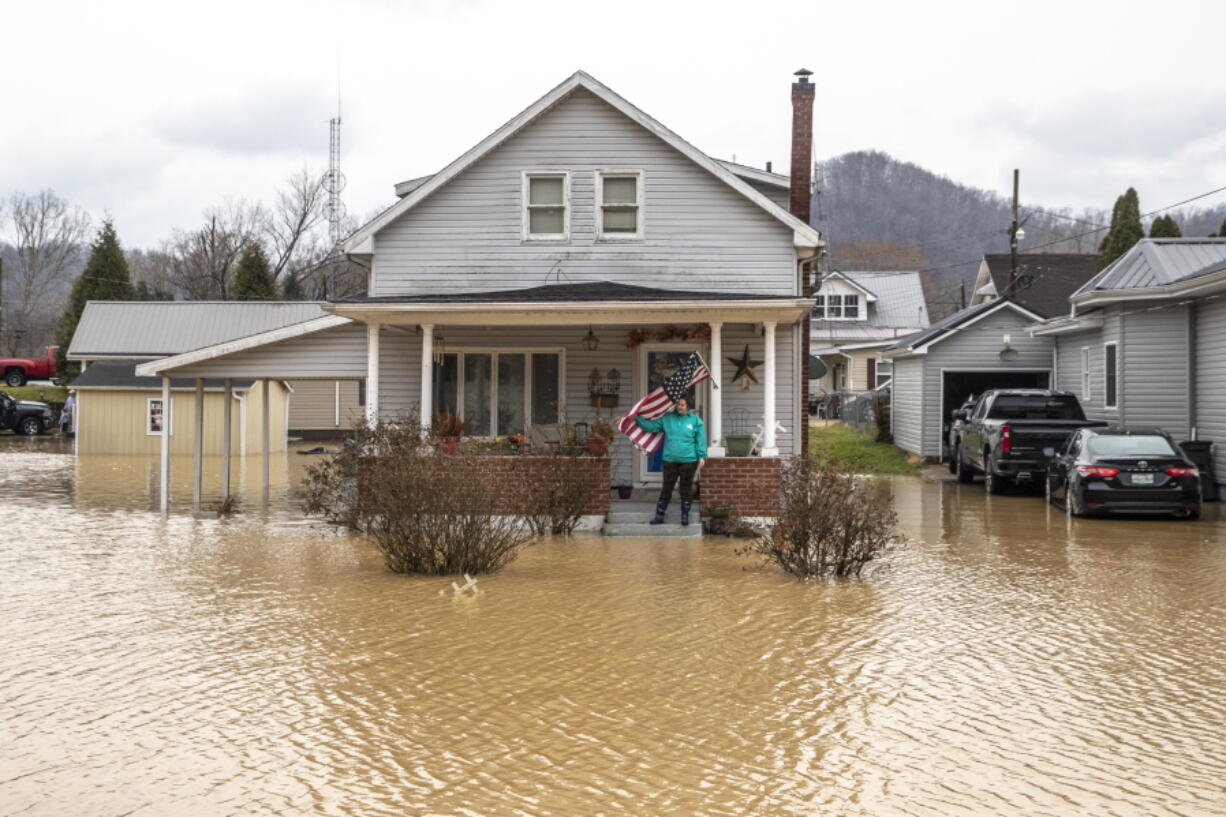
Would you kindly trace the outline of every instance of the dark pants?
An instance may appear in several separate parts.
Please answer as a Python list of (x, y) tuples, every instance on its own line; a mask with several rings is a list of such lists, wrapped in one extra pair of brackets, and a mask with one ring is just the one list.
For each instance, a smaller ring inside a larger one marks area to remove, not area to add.
[(697, 462), (666, 462), (662, 462), (663, 470), (662, 489), (658, 500), (663, 503), (668, 503), (671, 499), (674, 487), (680, 477), (681, 502), (686, 503), (691, 502), (694, 477), (698, 466)]

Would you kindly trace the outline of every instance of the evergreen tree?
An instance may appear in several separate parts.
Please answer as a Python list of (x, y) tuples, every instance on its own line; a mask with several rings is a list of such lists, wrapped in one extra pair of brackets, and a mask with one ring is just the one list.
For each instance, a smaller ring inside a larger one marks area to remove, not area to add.
[(285, 277), (282, 286), (282, 299), (288, 301), (296, 301), (307, 300), (306, 294), (296, 272), (288, 272)]
[(134, 292), (131, 282), (128, 265), (120, 245), (112, 222), (108, 220), (103, 223), (93, 244), (86, 265), (74, 283), (67, 303), (59, 321), (56, 338), (59, 348), (56, 354), (58, 374), (61, 379), (69, 379), (79, 373), (80, 368), (78, 363), (66, 361), (66, 355), (83, 311), (87, 302), (93, 300), (132, 300)]
[(277, 296), (277, 288), (267, 258), (258, 242), (251, 242), (246, 247), (238, 264), (230, 297), (236, 300), (275, 300)]
[(1115, 204), (1108, 234), (1100, 246), (1099, 268), (1102, 269), (1114, 262), (1146, 235), (1140, 217), (1139, 199), (1135, 189), (1130, 187), (1123, 195), (1118, 198)]
[(1149, 236), (1151, 238), (1177, 238), (1182, 237), (1182, 233), (1176, 221), (1169, 215), (1158, 216), (1151, 225)]
[(138, 282), (135, 289), (134, 300), (141, 301), (168, 301), (173, 300), (172, 294), (158, 287), (151, 287), (143, 280)]
[[(1226, 238), (1226, 220), (1224, 220), (1221, 226), (1216, 234), (1216, 237)], [(1209, 237), (1214, 237), (1213, 233)]]

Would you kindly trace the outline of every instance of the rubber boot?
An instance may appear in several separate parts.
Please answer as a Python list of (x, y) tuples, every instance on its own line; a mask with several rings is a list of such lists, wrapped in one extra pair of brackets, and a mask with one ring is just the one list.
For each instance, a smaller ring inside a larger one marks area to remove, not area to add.
[(683, 502), (681, 504), (681, 525), (685, 526), (689, 526), (689, 515), (691, 506), (691, 502)]
[(656, 525), (663, 524), (665, 520), (665, 515), (669, 502), (667, 501), (661, 501), (657, 503), (655, 517), (651, 520), (649, 524)]

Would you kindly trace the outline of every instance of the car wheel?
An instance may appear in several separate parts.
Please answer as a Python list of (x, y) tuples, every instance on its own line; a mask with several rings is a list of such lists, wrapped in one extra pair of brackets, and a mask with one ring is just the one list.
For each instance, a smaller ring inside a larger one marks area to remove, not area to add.
[(18, 427), (20, 433), (27, 436), (34, 436), (39, 435), (42, 431), (42, 424), (38, 417), (30, 416), (21, 420)]
[(5, 381), (8, 386), (13, 387), (20, 387), (26, 385), (26, 380), (23, 369), (10, 369), (5, 376)]
[(964, 461), (959, 447), (957, 451), (955, 459), (957, 482), (961, 484), (969, 484), (973, 482), (973, 471)]
[(1183, 520), (1196, 520), (1200, 519), (1201, 515), (1200, 509), (1186, 509), (1188, 510), (1175, 514), (1176, 518)]
[(1009, 482), (1007, 478), (999, 476), (994, 473), (996, 469), (996, 465), (993, 459), (989, 457), (985, 459), (985, 488), (989, 494), (998, 495), (1004, 494), (1008, 488)]
[(949, 459), (948, 466), (949, 473), (956, 475), (958, 472), (957, 461), (959, 453), (959, 449), (955, 446), (951, 448), (951, 455)]
[(1064, 505), (1067, 516), (1071, 518), (1082, 516), (1082, 511), (1078, 492), (1074, 491), (1071, 486), (1067, 486)]

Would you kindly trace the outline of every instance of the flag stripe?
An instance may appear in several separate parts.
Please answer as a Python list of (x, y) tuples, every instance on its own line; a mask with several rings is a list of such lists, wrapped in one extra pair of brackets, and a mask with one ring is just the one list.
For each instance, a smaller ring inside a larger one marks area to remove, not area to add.
[[(650, 420), (658, 419), (672, 409), (675, 403), (670, 394), (670, 390), (679, 396), (711, 375), (697, 354), (692, 354), (677, 372), (665, 379), (664, 385), (648, 393), (630, 409), (617, 425), (618, 429), (638, 448), (647, 454), (653, 454), (663, 442), (665, 436), (660, 432), (650, 432), (637, 425), (634, 418), (641, 416)], [(682, 387), (679, 375), (684, 376), (688, 368), (691, 374)]]

